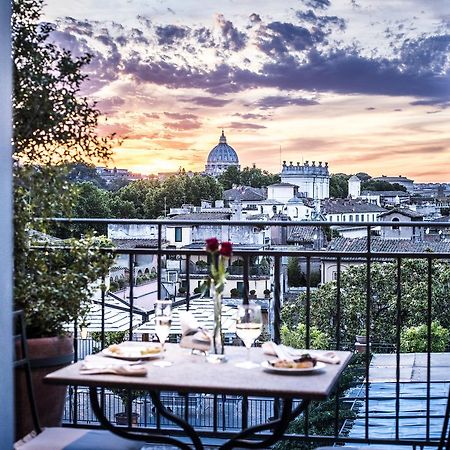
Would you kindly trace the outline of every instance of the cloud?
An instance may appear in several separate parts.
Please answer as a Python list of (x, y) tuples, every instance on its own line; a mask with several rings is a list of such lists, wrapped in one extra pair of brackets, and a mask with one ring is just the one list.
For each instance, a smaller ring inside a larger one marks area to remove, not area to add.
[(232, 115), (235, 116), (241, 117), (244, 119), (256, 120), (254, 119), (262, 120), (266, 120), (270, 118), (271, 117), (263, 114), (246, 113), (244, 114), (240, 113), (236, 113)]
[(299, 26), (294, 25), (291, 23), (273, 22), (269, 24), (268, 23), (267, 28), (271, 30), (278, 36), (282, 38), (285, 50), (289, 47), (295, 50), (300, 51), (310, 48), (313, 44), (313, 38), (310, 32), (306, 28)]
[(260, 15), (256, 14), (257, 13), (252, 13), (249, 17), (250, 22), (253, 24), (257, 24), (262, 22)]
[(302, 98), (292, 98), (288, 96), (283, 96), (271, 96), (265, 97), (257, 101), (256, 104), (258, 106), (262, 109), (276, 108), (281, 107), (294, 105), (301, 106), (307, 106), (316, 105), (319, 103), (314, 100)]
[(304, 4), (308, 7), (310, 7), (316, 9), (325, 9), (331, 6), (331, 1), (329, 0), (302, 0)]
[(181, 121), (173, 122), (168, 122), (164, 123), (164, 127), (170, 129), (178, 131), (183, 131), (188, 130), (197, 129), (201, 127), (201, 123), (195, 120), (179, 120)]
[(189, 29), (175, 25), (169, 25), (165, 26), (160, 26), (156, 27), (156, 33), (158, 40), (158, 45), (173, 45), (177, 41), (184, 39), (189, 33)]
[(232, 100), (221, 99), (214, 97), (192, 97), (184, 99), (180, 99), (180, 101), (188, 103), (192, 103), (200, 106), (211, 107), (222, 107), (230, 103)]
[(247, 36), (236, 28), (231, 21), (225, 19), (224, 14), (218, 14), (216, 17), (216, 24), (220, 30), (223, 38), (223, 48), (231, 50), (238, 51), (244, 48), (247, 40)]
[(409, 39), (405, 40), (401, 48), (400, 54), (402, 63), (412, 70), (422, 73), (427, 73), (431, 72), (444, 75), (448, 70), (450, 59), (450, 33), (445, 35), (421, 36), (416, 39)]
[(96, 105), (98, 109), (104, 113), (110, 113), (112, 109), (113, 110), (117, 109), (125, 103), (124, 99), (118, 96), (112, 96), (114, 97), (110, 97), (97, 100), (97, 104)]
[(199, 117), (195, 115), (187, 113), (176, 113), (164, 112), (164, 115), (169, 118), (177, 120), (188, 119), (196, 119)]
[(133, 130), (132, 129), (129, 125), (123, 124), (118, 123), (118, 124), (103, 123), (98, 125), (97, 130), (99, 134), (99, 135), (104, 136), (110, 135), (114, 133), (119, 136), (122, 137), (128, 136)]
[[(165, 149), (187, 149), (191, 147), (191, 143), (182, 141), (179, 141), (171, 139), (168, 140), (162, 139), (158, 140), (154, 140), (153, 143), (162, 147)], [(164, 150), (164, 158), (168, 157), (167, 156), (167, 152), (168, 151)]]
[(159, 119), (160, 116), (156, 113), (150, 113), (144, 112), (143, 115), (148, 118), (157, 119)]
[(333, 27), (337, 28), (337, 29), (342, 31), (346, 29), (346, 21), (341, 18), (336, 16), (320, 15), (316, 15), (313, 10), (308, 10), (307, 12), (301, 11), (296, 11), (296, 16), (301, 20), (311, 24), (315, 26), (316, 28), (315, 32), (316, 36), (322, 36), (322, 37), (326, 34), (330, 34)]
[(450, 102), (444, 101), (442, 100), (444, 99), (436, 98), (430, 98), (432, 99), (420, 100), (414, 101), (410, 103), (410, 105), (415, 106), (439, 106), (443, 109), (450, 107)]
[(422, 143), (415, 144), (410, 144), (406, 147), (400, 147), (397, 145), (386, 146), (386, 145), (379, 149), (374, 149), (369, 151), (361, 152), (358, 154), (348, 155), (347, 158), (349, 161), (356, 162), (381, 161), (385, 158), (397, 159), (397, 157), (404, 158), (422, 156), (432, 154), (440, 155), (448, 151), (447, 145), (430, 145)]
[(236, 129), (263, 129), (268, 128), (265, 126), (256, 124), (240, 122), (232, 122), (225, 128)]

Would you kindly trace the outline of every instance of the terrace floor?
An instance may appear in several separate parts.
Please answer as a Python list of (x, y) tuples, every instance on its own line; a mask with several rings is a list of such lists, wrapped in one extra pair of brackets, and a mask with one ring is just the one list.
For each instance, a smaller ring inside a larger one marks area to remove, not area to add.
[[(400, 356), (400, 382), (427, 382), (427, 353), (402, 353)], [(369, 382), (396, 382), (396, 354), (374, 354), (370, 364), (369, 377)], [(430, 377), (431, 381), (450, 381), (450, 353), (432, 353), (430, 356)]]

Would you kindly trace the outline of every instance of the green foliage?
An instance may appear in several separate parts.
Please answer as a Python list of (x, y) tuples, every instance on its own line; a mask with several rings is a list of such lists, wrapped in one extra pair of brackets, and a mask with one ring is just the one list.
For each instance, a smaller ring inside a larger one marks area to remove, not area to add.
[[(95, 237), (88, 237), (80, 240), (72, 239), (62, 242), (66, 248), (60, 249), (55, 245), (59, 242), (44, 242), (43, 248), (35, 251), (27, 249), (26, 258), (20, 257), (19, 261), (23, 264), (15, 278), (15, 308), (24, 310), (27, 324), (27, 333), (30, 338), (52, 336), (65, 334), (65, 326), (77, 318), (82, 321), (89, 310), (90, 300), (95, 289), (100, 287), (92, 284), (106, 274), (113, 261), (113, 255), (108, 252), (102, 254), (101, 249), (105, 247), (110, 247), (110, 242), (103, 238)], [(39, 241), (31, 241), (30, 244), (39, 244)]]
[(406, 192), (408, 190), (404, 186), (397, 183), (392, 184), (386, 181), (376, 180), (370, 180), (366, 181), (361, 184), (361, 190), (382, 191), (402, 191)]
[(302, 280), (302, 274), (299, 265), (299, 258), (297, 257), (289, 257), (288, 260), (287, 271), (288, 281), (288, 285), (294, 287), (298, 287), (302, 286), (302, 281), (304, 281), (304, 277)]
[[(127, 339), (128, 335), (127, 331), (108, 331), (104, 333), (104, 344), (103, 348), (107, 347), (114, 344), (119, 344), (123, 342)], [(91, 336), (94, 341), (101, 344), (102, 332), (91, 332)], [(102, 348), (100, 347), (95, 347), (94, 350), (99, 352)]]
[(346, 198), (348, 195), (348, 180), (351, 176), (341, 173), (336, 174), (331, 174), (330, 179), (329, 194), (331, 198)]
[(90, 182), (94, 184), (98, 187), (104, 189), (106, 188), (106, 181), (101, 177), (97, 174), (95, 165), (91, 164), (76, 163), (72, 163), (67, 165), (68, 174), (67, 178), (70, 182), (75, 183)]
[(222, 186), (224, 190), (231, 189), (233, 185), (242, 185), (260, 188), (279, 182), (280, 178), (278, 174), (272, 174), (265, 170), (254, 167), (251, 168), (247, 167), (241, 171), (235, 166), (230, 166), (219, 178), (219, 182)]
[[(427, 352), (427, 344), (428, 328), (426, 324), (424, 324), (419, 326), (406, 328), (401, 334), (401, 345), (400, 347), (401, 351), (409, 353), (414, 352)], [(448, 348), (450, 341), (450, 331), (440, 325), (436, 320), (431, 325), (431, 352), (443, 352)]]
[[(43, 0), (13, 0), (12, 24), (14, 89), (13, 96), (13, 129), (14, 157), (21, 162), (14, 167), (14, 243), (15, 247), (14, 276), (15, 308), (25, 310), (29, 338), (64, 334), (64, 326), (76, 318), (82, 319), (88, 308), (88, 302), (94, 288), (92, 284), (107, 272), (112, 259), (110, 254), (101, 252), (102, 248), (111, 244), (105, 240), (92, 236), (79, 241), (73, 240), (58, 242), (41, 233), (57, 234), (59, 229), (45, 220), (51, 217), (71, 215), (77, 194), (67, 180), (67, 163), (90, 163), (106, 160), (111, 155), (112, 143), (111, 136), (99, 137), (96, 133), (100, 112), (85, 98), (79, 96), (80, 87), (85, 77), (82, 73), (83, 67), (91, 61), (89, 54), (74, 59), (70, 52), (60, 49), (48, 40), (53, 26), (40, 20)], [(43, 244), (44, 250), (34, 251), (30, 246), (37, 243)], [(70, 248), (62, 250), (55, 248), (62, 244)], [(35, 217), (45, 219), (38, 222)]]
[(50, 165), (108, 159), (111, 154), (111, 146), (110, 137), (101, 138), (95, 134), (100, 113), (87, 98), (79, 96), (80, 86), (86, 77), (82, 72), (83, 67), (90, 62), (91, 56), (87, 54), (75, 59), (69, 51), (62, 50), (50, 42), (49, 37), (53, 29), (52, 24), (40, 21), (43, 0), (14, 0), (12, 16), (13, 72), (14, 81), (13, 104), (14, 154), (24, 163)]
[[(395, 343), (397, 312), (396, 314), (397, 294), (396, 263), (372, 263), (370, 276), (371, 280), (370, 325), (371, 338), (373, 342)], [(340, 337), (343, 342), (354, 342), (355, 336), (365, 331), (367, 271), (366, 265), (350, 266), (341, 275), (341, 300)], [(427, 314), (427, 274), (427, 261), (406, 259), (402, 263), (401, 293), (402, 297), (400, 316), (402, 328), (421, 325)], [(311, 323), (331, 339), (336, 337), (337, 311), (337, 290), (336, 281), (325, 284), (311, 293)], [(439, 320), (443, 328), (450, 328), (450, 314), (448, 314), (448, 291), (450, 284), (450, 268), (447, 263), (435, 260), (432, 264), (432, 320)], [(282, 319), (291, 328), (305, 321), (306, 294), (301, 294), (296, 300), (285, 304), (282, 311)]]
[(280, 182), (280, 178), (278, 174), (272, 174), (265, 170), (262, 170), (254, 166), (253, 168), (246, 167), (241, 171), (240, 176), (240, 184), (259, 188), (268, 186), (269, 185)]
[(233, 288), (230, 290), (230, 294), (232, 298), (238, 298), (240, 294), (239, 290), (237, 288)]
[(236, 166), (230, 166), (221, 174), (219, 178), (219, 182), (222, 186), (224, 190), (230, 189), (235, 185), (239, 185), (241, 184), (240, 171)]
[[(283, 324), (281, 328), (281, 339), (283, 344), (296, 348), (305, 348), (306, 336), (306, 325), (300, 322), (295, 328), (289, 329), (287, 325)], [(325, 333), (321, 332), (320, 330), (315, 327), (310, 327), (310, 344), (308, 348), (315, 349), (327, 349), (329, 346), (329, 340)]]

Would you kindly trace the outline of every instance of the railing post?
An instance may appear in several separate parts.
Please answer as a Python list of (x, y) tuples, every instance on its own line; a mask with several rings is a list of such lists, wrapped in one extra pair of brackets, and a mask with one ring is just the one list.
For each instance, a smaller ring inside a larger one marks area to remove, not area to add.
[(274, 302), (273, 306), (274, 318), (274, 334), (273, 338), (275, 343), (279, 344), (281, 341), (281, 336), (280, 332), (281, 324), (281, 256), (275, 256), (274, 277), (274, 296), (272, 300)]

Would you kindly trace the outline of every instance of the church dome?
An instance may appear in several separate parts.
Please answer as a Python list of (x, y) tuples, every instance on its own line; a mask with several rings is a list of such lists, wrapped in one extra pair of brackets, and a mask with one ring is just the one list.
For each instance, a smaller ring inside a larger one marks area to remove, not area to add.
[(227, 144), (226, 138), (222, 129), (222, 134), (219, 140), (219, 144), (214, 147), (210, 152), (207, 161), (209, 163), (232, 163), (237, 165), (239, 164), (239, 160), (236, 152), (231, 146)]
[(205, 174), (213, 176), (218, 176), (228, 169), (231, 166), (235, 166), (240, 169), (238, 156), (235, 150), (228, 144), (223, 130), (219, 140), (219, 144), (217, 145), (210, 151), (205, 168)]

